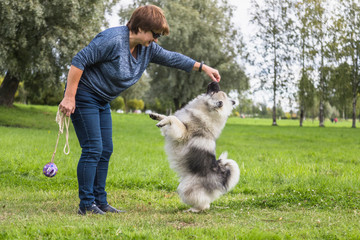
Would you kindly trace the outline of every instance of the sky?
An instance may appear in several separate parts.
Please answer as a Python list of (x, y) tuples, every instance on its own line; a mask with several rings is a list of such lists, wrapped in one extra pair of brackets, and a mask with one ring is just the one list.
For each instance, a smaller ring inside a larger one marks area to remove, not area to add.
[[(249, 21), (249, 17), (248, 10), (250, 7), (250, 0), (229, 0), (229, 4), (234, 6), (236, 7), (236, 11), (234, 13), (233, 21), (235, 25), (241, 28), (244, 36), (246, 36), (246, 32), (248, 31), (249, 27), (248, 23)], [(119, 24), (119, 20), (117, 14), (117, 8), (118, 10), (120, 6), (126, 6), (132, 3), (134, 1), (130, 0), (121, 0), (119, 4), (114, 8), (112, 16), (107, 16), (109, 20), (110, 24), (110, 27), (118, 26)]]

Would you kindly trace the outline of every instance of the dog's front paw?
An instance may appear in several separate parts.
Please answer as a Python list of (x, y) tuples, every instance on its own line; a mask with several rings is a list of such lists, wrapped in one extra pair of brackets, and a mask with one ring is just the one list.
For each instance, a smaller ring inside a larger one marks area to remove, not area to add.
[(171, 124), (170, 118), (167, 117), (163, 119), (157, 124), (155, 125), (160, 128), (161, 128), (169, 124), (170, 126)]
[(161, 114), (155, 113), (150, 113), (149, 116), (150, 118), (157, 121), (161, 121), (167, 117), (167, 116)]
[(155, 125), (159, 128), (161, 128), (169, 124), (170, 123), (163, 121), (161, 121), (157, 124)]
[(159, 120), (159, 115), (155, 113), (151, 113), (150, 112), (149, 117), (154, 120)]
[(163, 128), (161, 127), (166, 126), (164, 125), (159, 123), (155, 125), (159, 128)]

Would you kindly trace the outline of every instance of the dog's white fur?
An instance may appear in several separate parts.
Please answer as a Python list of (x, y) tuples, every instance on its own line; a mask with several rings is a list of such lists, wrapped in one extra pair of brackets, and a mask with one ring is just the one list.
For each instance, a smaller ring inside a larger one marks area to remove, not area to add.
[(227, 153), (222, 153), (217, 161), (215, 152), (216, 146), (216, 139), (219, 137), (232, 110), (233, 101), (223, 92), (218, 90), (218, 84), (212, 83), (208, 89), (208, 93), (200, 95), (189, 103), (183, 108), (175, 112), (174, 115), (169, 116), (153, 113), (149, 117), (159, 121), (156, 125), (161, 128), (162, 135), (165, 137), (165, 149), (169, 160), (170, 166), (178, 175), (180, 179), (180, 183), (177, 190), (182, 201), (192, 207), (187, 211), (196, 212), (205, 210), (210, 208), (210, 203), (235, 187), (239, 180), (240, 172), (238, 165), (235, 161), (227, 158)]

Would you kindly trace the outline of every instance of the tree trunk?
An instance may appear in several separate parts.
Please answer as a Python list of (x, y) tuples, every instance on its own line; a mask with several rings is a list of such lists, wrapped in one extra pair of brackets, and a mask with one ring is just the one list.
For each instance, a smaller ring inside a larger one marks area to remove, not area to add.
[(356, 107), (357, 101), (357, 97), (356, 95), (353, 99), (353, 106), (352, 121), (352, 128), (356, 128)]
[(324, 123), (324, 108), (322, 100), (320, 100), (319, 113), (319, 127), (323, 127), (325, 126)]
[(301, 106), (300, 115), (300, 127), (304, 126), (303, 125), (304, 115), (304, 108), (305, 107)]
[(353, 99), (352, 106), (353, 104), (352, 115), (352, 128), (356, 128), (356, 112), (357, 98), (359, 91), (359, 87), (358, 87), (360, 83), (358, 80), (359, 79), (358, 68), (358, 58), (356, 58), (355, 65), (355, 71), (353, 71), (353, 90), (352, 88), (353, 95)]
[(273, 112), (272, 116), (273, 120), (272, 126), (277, 126), (276, 117), (276, 106), (273, 106)]
[(175, 111), (179, 109), (180, 109), (180, 102), (178, 98), (174, 98), (173, 100), (175, 107)]
[(128, 114), (129, 112), (129, 110), (127, 104), (127, 99), (124, 95), (123, 97), (124, 101), (124, 105), (125, 113)]
[[(273, 105), (272, 120), (273, 120), (272, 122), (272, 126), (277, 126), (276, 117), (276, 93), (277, 87), (276, 83), (277, 75), (275, 67), (274, 68), (274, 74), (273, 91)], [(275, 66), (276, 64), (276, 59), (274, 65)]]
[(9, 70), (6, 74), (4, 79), (0, 87), (0, 105), (9, 107), (13, 106), (14, 98), (19, 85), (19, 79), (11, 74)]

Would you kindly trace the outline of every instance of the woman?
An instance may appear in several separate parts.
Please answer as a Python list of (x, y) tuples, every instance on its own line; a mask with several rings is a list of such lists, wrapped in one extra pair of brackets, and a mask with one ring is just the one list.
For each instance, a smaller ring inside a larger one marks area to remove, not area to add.
[(83, 49), (74, 57), (68, 75), (66, 88), (64, 97), (59, 106), (63, 113), (71, 117), (82, 151), (77, 170), (80, 203), (78, 213), (83, 215), (87, 213), (102, 214), (106, 212), (122, 212), (108, 204), (105, 189), (109, 160), (113, 150), (112, 135), (112, 123), (109, 102), (114, 99), (123, 91), (138, 81), (150, 62), (180, 69), (188, 72), (192, 70), (205, 72), (213, 81), (220, 81), (220, 76), (217, 70), (181, 54), (163, 49), (157, 43), (159, 36), (169, 34), (169, 28), (162, 10), (158, 7), (150, 5), (137, 8), (133, 13), (127, 25), (108, 29), (99, 34)]

